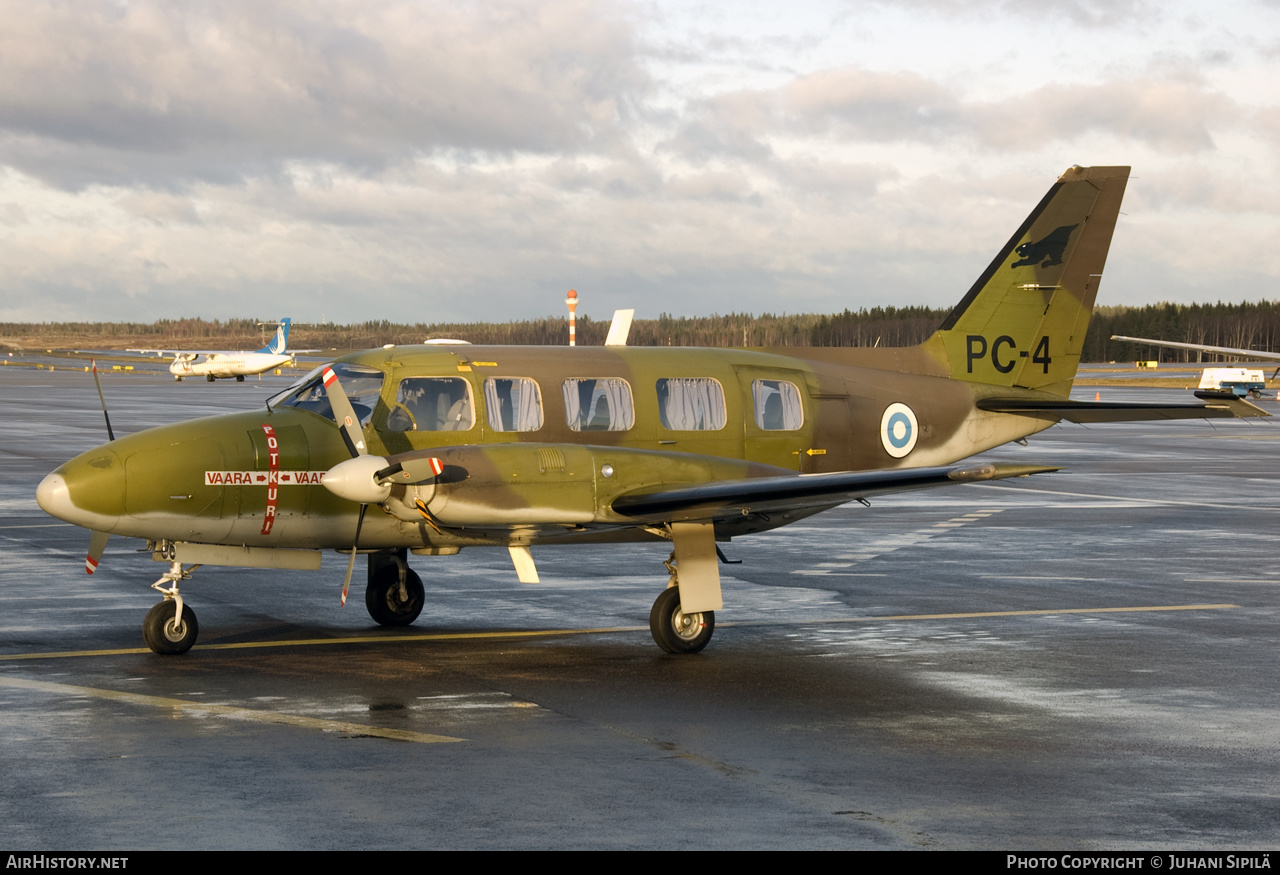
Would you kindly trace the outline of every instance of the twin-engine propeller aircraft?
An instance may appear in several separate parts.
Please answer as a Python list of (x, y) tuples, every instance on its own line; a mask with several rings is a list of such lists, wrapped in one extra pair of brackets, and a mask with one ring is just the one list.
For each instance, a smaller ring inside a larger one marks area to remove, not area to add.
[(144, 620), (144, 638), (157, 653), (184, 653), (197, 638), (196, 618), (177, 587), (200, 564), (319, 569), (322, 550), (349, 552), (344, 600), (357, 554), (367, 554), (366, 606), (377, 623), (397, 627), (414, 622), (424, 605), (424, 585), (407, 564), (408, 554), (451, 555), (465, 547), (506, 546), (521, 581), (538, 580), (531, 547), (552, 544), (670, 541), (669, 580), (650, 611), (652, 637), (668, 653), (698, 652), (709, 642), (722, 601), (717, 542), (776, 528), (853, 500), (905, 490), (1014, 477), (1055, 470), (1050, 467), (954, 463), (966, 457), (1043, 430), (1056, 423), (1267, 415), (1234, 396), (1200, 404), (1164, 406), (1072, 401), (1068, 398), (1129, 171), (1127, 167), (1070, 168), (1054, 185), (934, 334), (916, 348), (722, 349), (404, 346), (352, 354), (322, 367), (254, 412), (230, 414), (149, 430), (105, 444), (62, 465), (39, 485), (38, 500), (47, 513), (92, 530), (87, 567), (93, 573), (109, 533), (147, 539), (154, 558), (170, 568), (153, 586), (165, 596)]
[(272, 341), (256, 352), (197, 350), (134, 349), (127, 351), (175, 357), (168, 370), (181, 382), (185, 377), (205, 377), (209, 383), (219, 378), (234, 378), (238, 382), (243, 382), (245, 377), (260, 374), (292, 362), (298, 352), (314, 352), (318, 350), (288, 350), (288, 338), (291, 322), (290, 318), (283, 318), (276, 324), (277, 328)]

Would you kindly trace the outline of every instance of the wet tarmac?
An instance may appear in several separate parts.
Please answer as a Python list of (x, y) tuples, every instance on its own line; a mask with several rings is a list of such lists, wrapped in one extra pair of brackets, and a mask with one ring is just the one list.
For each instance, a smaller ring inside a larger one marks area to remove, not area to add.
[[(34, 850), (192, 848), (949, 848), (1074, 849), (1273, 848), (1280, 839), (1280, 636), (1276, 525), (1280, 518), (1280, 427), (1268, 421), (1062, 426), (985, 458), (1069, 466), (1067, 472), (1020, 481), (882, 498), (726, 546), (725, 601), (713, 643), (699, 656), (671, 657), (656, 649), (646, 628), (649, 606), (665, 582), (660, 545), (534, 549), (544, 583), (519, 585), (504, 550), (465, 550), (456, 557), (414, 557), (429, 592), (425, 614), (410, 630), (381, 630), (365, 614), (359, 592), (338, 608), (345, 557), (329, 554), (320, 573), (201, 568), (182, 591), (199, 616), (201, 640), (187, 656), (163, 658), (144, 650), (140, 627), (161, 570), (133, 541), (113, 538), (94, 577), (82, 571), (88, 533), (45, 517), (34, 502), (35, 484), (57, 464), (106, 438), (91, 379), (77, 371), (0, 368), (0, 847)], [(176, 384), (158, 375), (106, 374), (104, 386), (117, 434), (223, 410), (253, 408), (284, 380)], [(1111, 397), (1190, 400), (1187, 393), (1134, 389)]]

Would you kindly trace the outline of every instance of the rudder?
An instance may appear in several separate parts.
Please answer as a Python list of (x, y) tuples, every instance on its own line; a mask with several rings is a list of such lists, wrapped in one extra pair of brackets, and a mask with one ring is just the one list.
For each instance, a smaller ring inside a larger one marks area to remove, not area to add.
[(262, 348), (259, 352), (280, 355), (287, 352), (289, 331), (291, 322), (290, 318), (286, 317), (281, 319), (278, 325), (277, 330), (272, 340), (266, 347)]
[(924, 347), (937, 356), (944, 357), (954, 379), (1043, 390), (1066, 397), (1070, 392), (1129, 173), (1130, 167), (1072, 167), (1057, 181)]

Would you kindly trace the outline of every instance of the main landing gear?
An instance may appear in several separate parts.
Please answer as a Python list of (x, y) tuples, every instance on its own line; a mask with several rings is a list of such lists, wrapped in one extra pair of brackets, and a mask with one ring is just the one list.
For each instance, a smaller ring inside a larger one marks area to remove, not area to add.
[(687, 614), (681, 610), (678, 576), (674, 561), (668, 560), (665, 564), (671, 575), (668, 586), (656, 599), (650, 613), (650, 628), (653, 639), (661, 649), (672, 654), (695, 653), (705, 648), (712, 638), (715, 622), (713, 610)]
[(422, 611), (425, 600), (425, 589), (420, 577), (407, 566), (405, 550), (387, 554), (370, 554), (368, 562), (368, 578), (365, 597), (366, 608), (374, 621), (383, 626), (397, 627), (411, 625)]
[(143, 628), (144, 641), (153, 652), (163, 655), (180, 655), (191, 649), (198, 637), (198, 624), (193, 610), (184, 604), (177, 585), (179, 580), (188, 579), (199, 564), (184, 571), (180, 562), (172, 561), (170, 568), (152, 587), (164, 595), (164, 600), (151, 608), (144, 619)]

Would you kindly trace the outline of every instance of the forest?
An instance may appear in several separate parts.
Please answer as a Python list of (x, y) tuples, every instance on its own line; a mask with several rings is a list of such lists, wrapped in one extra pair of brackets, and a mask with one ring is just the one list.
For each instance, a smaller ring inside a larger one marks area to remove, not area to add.
[[(656, 319), (635, 319), (628, 344), (632, 346), (773, 347), (908, 346), (924, 341), (938, 326), (950, 310), (913, 306), (851, 309), (830, 315), (733, 313), (724, 315), (678, 317), (663, 313)], [(1115, 334), (1147, 337), (1200, 344), (1275, 351), (1280, 348), (1280, 301), (1178, 305), (1164, 302), (1143, 307), (1105, 306), (1094, 309), (1081, 360), (1094, 362), (1148, 360), (1172, 362), (1201, 360), (1198, 353), (1109, 340)], [(0, 341), (24, 346), (47, 345), (121, 349), (130, 346), (250, 349), (264, 345), (275, 325), (250, 318), (219, 320), (188, 318), (138, 322), (94, 322), (0, 323)], [(291, 348), (356, 349), (389, 344), (412, 344), (435, 338), (453, 338), (477, 344), (526, 345), (559, 345), (567, 343), (567, 316), (520, 321), (461, 323), (395, 323), (385, 320), (343, 325), (295, 322), (290, 337)], [(583, 316), (577, 319), (577, 339), (581, 345), (602, 345), (610, 322)]]

